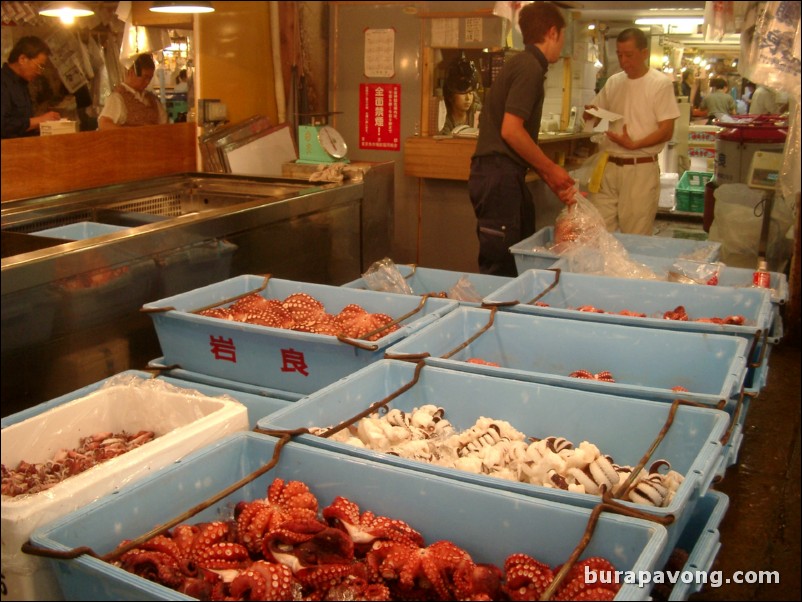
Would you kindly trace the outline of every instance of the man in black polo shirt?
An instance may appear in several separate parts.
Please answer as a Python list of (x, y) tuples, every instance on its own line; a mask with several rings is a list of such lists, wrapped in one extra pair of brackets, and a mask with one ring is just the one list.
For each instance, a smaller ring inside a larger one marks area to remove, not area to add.
[(528, 168), (534, 169), (554, 193), (566, 204), (572, 204), (576, 192), (574, 181), (567, 171), (549, 159), (537, 144), (544, 98), (544, 83), (548, 65), (559, 60), (565, 40), (565, 19), (557, 7), (551, 3), (535, 2), (521, 9), (518, 20), (526, 50), (508, 59), (487, 94), (480, 118), (477, 147), (472, 159), (469, 180), (469, 194), (477, 220), (477, 233), (480, 245), (479, 266), (481, 273), (517, 277), (514, 259), (508, 248), (534, 233), (534, 205), (531, 193), (524, 182)]

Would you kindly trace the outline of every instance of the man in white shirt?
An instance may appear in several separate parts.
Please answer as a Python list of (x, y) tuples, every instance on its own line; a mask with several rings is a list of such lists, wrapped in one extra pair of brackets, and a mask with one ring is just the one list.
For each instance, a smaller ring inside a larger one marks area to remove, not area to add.
[(117, 85), (107, 99), (98, 120), (99, 129), (104, 130), (130, 126), (165, 124), (169, 121), (166, 110), (156, 95), (146, 89), (155, 73), (155, 62), (150, 54), (140, 54), (126, 72), (124, 82)]
[[(660, 194), (660, 172), (657, 156), (673, 135), (675, 121), (680, 114), (671, 79), (648, 66), (649, 52), (647, 37), (639, 28), (627, 28), (617, 36), (617, 57), (623, 71), (612, 75), (590, 105), (585, 108), (601, 108), (624, 116), (612, 123), (598, 149), (609, 154), (599, 191), (591, 195), (590, 200), (603, 216), (608, 230), (643, 235), (652, 235)], [(594, 117), (585, 113), (585, 120)]]
[(781, 101), (778, 94), (772, 89), (762, 85), (759, 85), (753, 94), (750, 106), (749, 114), (755, 115), (766, 114), (781, 114), (787, 108)]

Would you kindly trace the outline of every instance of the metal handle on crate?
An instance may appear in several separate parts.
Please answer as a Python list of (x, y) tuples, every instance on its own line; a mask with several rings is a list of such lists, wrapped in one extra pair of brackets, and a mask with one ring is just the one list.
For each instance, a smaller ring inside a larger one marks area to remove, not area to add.
[(409, 354), (405, 354), (391, 353), (385, 352), (384, 359), (393, 359), (405, 361), (417, 362), (425, 359), (432, 356), (429, 352), (413, 353)]
[(662, 517), (622, 505), (616, 501), (606, 489), (602, 494), (602, 502), (596, 505), (592, 511), (587, 523), (583, 536), (567, 560), (561, 567), (549, 585), (538, 600), (550, 600), (562, 584), (565, 578), (591, 541), (601, 513), (605, 511), (630, 517), (648, 520), (664, 525), (671, 525), (675, 519), (672, 513)]
[(763, 343), (760, 349), (759, 358), (753, 362), (750, 362), (749, 367), (754, 368), (758, 368), (764, 361), (768, 344), (768, 336), (769, 328), (757, 331), (753, 344), (752, 350), (750, 350), (750, 359), (754, 351), (754, 347), (759, 344), (758, 342), (762, 337)]
[(386, 330), (390, 327), (398, 324), (420, 311), (424, 306), (426, 302), (432, 295), (428, 294), (421, 296), (421, 300), (416, 308), (378, 328), (363, 334), (357, 339), (346, 337), (338, 334), (337, 339), (342, 342), (363, 349), (373, 351), (379, 348), (377, 344), (364, 343), (363, 339), (368, 338)]
[(746, 394), (744, 386), (742, 385), (736, 405), (730, 420), (730, 423), (727, 430), (720, 440), (722, 446), (726, 446), (740, 418), (740, 415), (743, 409), (743, 405), (744, 397)]
[[(265, 274), (263, 284), (256, 288), (226, 299), (218, 301), (212, 304), (192, 310), (189, 310), (188, 313), (197, 313), (236, 301), (249, 295), (258, 293), (266, 289), (269, 281), (272, 276), (269, 274)], [(144, 313), (157, 313), (175, 310), (176, 308), (172, 306), (165, 306), (167, 307), (147, 308), (140, 308), (140, 311)]]
[(642, 457), (638, 464), (634, 467), (626, 481), (618, 489), (615, 497), (620, 497), (629, 491), (632, 484), (658, 447), (664, 438), (673, 423), (677, 410), (680, 405), (687, 405), (697, 407), (708, 407), (702, 404), (693, 401), (676, 398), (672, 403), (668, 415), (664, 424), (647, 451)]
[(561, 274), (561, 268), (549, 268), (549, 270), (555, 272), (555, 278), (553, 282), (544, 290), (528, 302), (525, 304), (529, 305), (533, 305), (540, 299), (552, 290), (559, 283)]
[(498, 309), (496, 306), (489, 308), (490, 313), (489, 318), (486, 324), (464, 342), (452, 350), (442, 356), (443, 359), (448, 359), (469, 345), (486, 332), (493, 326), (495, 317)]
[(366, 417), (384, 407), (391, 401), (399, 396), (414, 386), (418, 382), (422, 368), (425, 366), (425, 362), (419, 361), (416, 365), (414, 374), (412, 380), (399, 388), (388, 396), (370, 405), (367, 409), (351, 418), (344, 421), (337, 425), (319, 433), (318, 436), (327, 438), (348, 427), (359, 420)]

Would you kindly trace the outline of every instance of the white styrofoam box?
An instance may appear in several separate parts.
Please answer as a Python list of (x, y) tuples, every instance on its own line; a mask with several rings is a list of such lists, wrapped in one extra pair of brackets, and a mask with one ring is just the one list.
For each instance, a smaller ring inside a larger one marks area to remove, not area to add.
[(675, 206), (675, 190), (678, 183), (679, 175), (678, 173), (666, 173), (660, 175), (660, 185), (661, 183), (659, 202), (659, 207), (672, 208)]
[(40, 124), (40, 134), (43, 136), (51, 135), (75, 133), (78, 131), (77, 122), (72, 120), (60, 119), (60, 120), (44, 122)]
[(49, 462), (59, 450), (77, 448), (80, 438), (103, 432), (122, 432), (135, 433), (141, 430), (154, 431), (157, 437), (149, 443), (67, 479), (45, 491), (2, 499), (2, 570), (5, 589), (3, 600), (35, 600), (62, 599), (57, 583), (43, 559), (21, 552), (21, 547), (38, 526), (45, 524), (172, 463), (189, 453), (228, 434), (249, 428), (247, 407), (231, 398), (213, 397), (155, 379), (143, 378), (130, 370), (25, 411), (17, 422), (4, 421), (2, 432), (2, 465), (13, 469), (23, 460), (30, 463)]

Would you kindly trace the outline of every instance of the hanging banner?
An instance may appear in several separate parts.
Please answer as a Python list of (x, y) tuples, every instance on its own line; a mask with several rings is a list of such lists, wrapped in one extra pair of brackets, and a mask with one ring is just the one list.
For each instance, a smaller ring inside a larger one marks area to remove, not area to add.
[(366, 149), (394, 151), (400, 150), (401, 133), (400, 124), (400, 84), (360, 84), (360, 112), (359, 149)]

